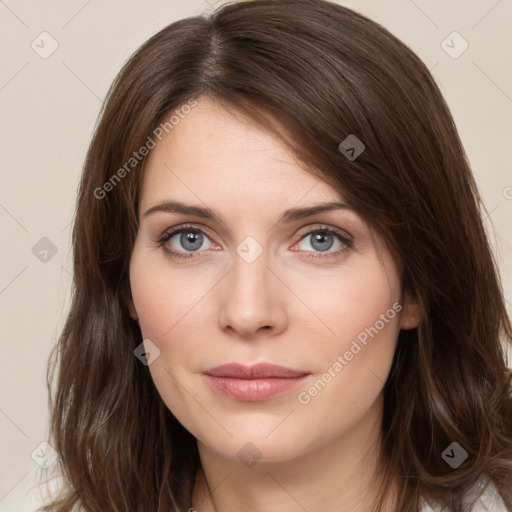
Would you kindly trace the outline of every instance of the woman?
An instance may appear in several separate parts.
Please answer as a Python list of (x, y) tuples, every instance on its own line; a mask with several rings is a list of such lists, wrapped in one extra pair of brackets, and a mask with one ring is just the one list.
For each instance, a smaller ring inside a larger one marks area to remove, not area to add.
[(52, 396), (52, 434), (66, 486), (46, 511), (101, 511), (360, 510), (369, 511), (471, 510), (475, 502), (494, 501), (493, 510), (512, 510), (512, 419), (511, 370), (506, 366), (505, 345), (512, 337), (498, 275), (482, 223), (479, 195), (448, 108), (427, 69), (409, 49), (377, 24), (345, 8), (322, 0), (252, 0), (222, 7), (209, 18), (188, 18), (166, 27), (142, 46), (124, 67), (111, 88), (85, 163), (74, 225), (74, 296), (71, 310), (49, 369), (59, 374)]

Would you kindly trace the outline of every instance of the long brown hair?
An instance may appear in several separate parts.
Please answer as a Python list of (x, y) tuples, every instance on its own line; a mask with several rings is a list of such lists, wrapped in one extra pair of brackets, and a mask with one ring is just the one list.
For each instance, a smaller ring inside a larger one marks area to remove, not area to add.
[[(384, 389), (384, 409), (378, 490), (374, 510), (379, 510), (392, 479), (401, 481), (396, 512), (418, 512), (421, 500), (432, 500), (453, 512), (465, 510), (462, 497), (482, 478), (493, 482), (507, 506), (512, 511), (512, 421), (511, 372), (507, 365), (505, 345), (512, 341), (512, 327), (505, 308), (499, 276), (482, 223), (483, 207), (450, 112), (429, 72), (416, 55), (380, 25), (348, 9), (323, 0), (250, 0), (225, 5), (209, 17), (198, 16), (173, 23), (152, 37), (126, 63), (110, 89), (85, 161), (73, 229), (74, 285), (72, 305), (63, 331), (50, 360), (48, 375), (51, 410), (51, 433), (66, 486), (45, 511), (69, 511), (76, 505), (89, 512), (186, 510), (190, 507), (195, 475), (200, 465), (195, 438), (181, 426), (159, 397), (148, 370), (133, 354), (142, 339), (138, 324), (131, 319), (126, 305), (129, 294), (128, 265), (138, 227), (137, 209), (144, 158), (130, 159), (157, 136), (159, 124), (175, 111), (203, 96), (219, 102), (270, 130), (314, 173), (343, 192), (346, 199), (383, 238), (401, 266), (404, 288), (417, 296), (424, 312), (419, 328), (400, 332), (392, 369)], [(467, 461), (453, 470), (441, 456), (453, 441), (468, 451)], [(355, 135), (366, 147), (357, 159), (349, 159), (338, 146), (350, 135)]]

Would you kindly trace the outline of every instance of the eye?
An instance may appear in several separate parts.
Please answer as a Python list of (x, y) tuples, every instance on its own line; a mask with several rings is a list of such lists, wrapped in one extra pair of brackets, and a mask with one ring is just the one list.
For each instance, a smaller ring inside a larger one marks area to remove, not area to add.
[(174, 257), (185, 258), (193, 257), (195, 253), (212, 247), (213, 244), (204, 231), (198, 228), (189, 226), (184, 226), (169, 232), (165, 232), (162, 237), (158, 240), (158, 244), (164, 247), (165, 251)]
[(296, 245), (300, 246), (302, 242), (302, 246), (299, 250), (307, 252), (313, 252), (318, 254), (310, 256), (315, 258), (320, 257), (324, 257), (322, 253), (325, 253), (326, 256), (333, 256), (345, 251), (353, 246), (350, 236), (346, 233), (340, 230), (333, 228), (322, 227), (322, 228), (311, 230), (302, 235), (299, 241)]
[[(295, 245), (298, 249), (292, 248), (292, 251), (296, 251), (313, 253), (306, 257), (314, 258), (323, 258), (336, 256), (346, 251), (352, 247), (352, 240), (349, 234), (341, 230), (330, 227), (323, 227), (316, 229), (307, 231), (301, 235), (300, 239)], [(179, 258), (190, 258), (195, 257), (205, 250), (216, 246), (207, 235), (204, 230), (194, 226), (182, 226), (170, 231), (166, 231), (161, 235), (157, 241), (158, 246), (163, 247), (164, 251), (172, 257)]]

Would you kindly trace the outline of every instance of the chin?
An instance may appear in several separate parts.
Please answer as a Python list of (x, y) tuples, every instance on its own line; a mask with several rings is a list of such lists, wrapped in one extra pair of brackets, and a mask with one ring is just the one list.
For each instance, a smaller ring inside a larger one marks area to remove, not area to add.
[[(293, 409), (289, 409), (286, 414), (274, 415), (258, 413), (249, 414), (245, 417), (224, 417), (223, 425), (229, 433), (220, 428), (213, 429), (211, 424), (191, 425), (189, 429), (199, 442), (218, 455), (227, 459), (238, 460), (244, 463), (248, 460), (250, 465), (253, 461), (273, 463), (277, 462), (290, 461), (299, 457), (317, 445), (321, 445), (326, 436), (322, 434), (318, 436), (312, 434), (312, 429), (298, 421), (293, 421), (294, 412), (286, 417)], [(210, 429), (205, 431), (205, 427)]]
[(286, 441), (281, 438), (277, 437), (271, 440), (253, 432), (249, 431), (229, 440), (226, 439), (218, 443), (216, 439), (211, 440), (207, 439), (201, 442), (218, 455), (224, 458), (240, 462), (250, 468), (257, 463), (273, 463), (290, 461), (304, 454), (305, 449), (304, 442), (304, 436), (297, 435), (295, 438), (288, 437)]

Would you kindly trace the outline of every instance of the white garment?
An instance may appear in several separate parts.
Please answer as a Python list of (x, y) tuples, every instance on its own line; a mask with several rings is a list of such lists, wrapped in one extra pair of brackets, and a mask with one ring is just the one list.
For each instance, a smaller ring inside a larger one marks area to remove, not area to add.
[[(471, 509), (471, 512), (508, 512), (503, 501), (499, 495), (495, 487), (492, 483), (490, 482), (485, 491), (479, 499), (474, 504)], [(485, 484), (485, 480), (482, 479), (468, 495), (468, 504), (471, 504)], [(425, 503), (420, 512), (438, 512), (439, 508), (433, 508)]]

